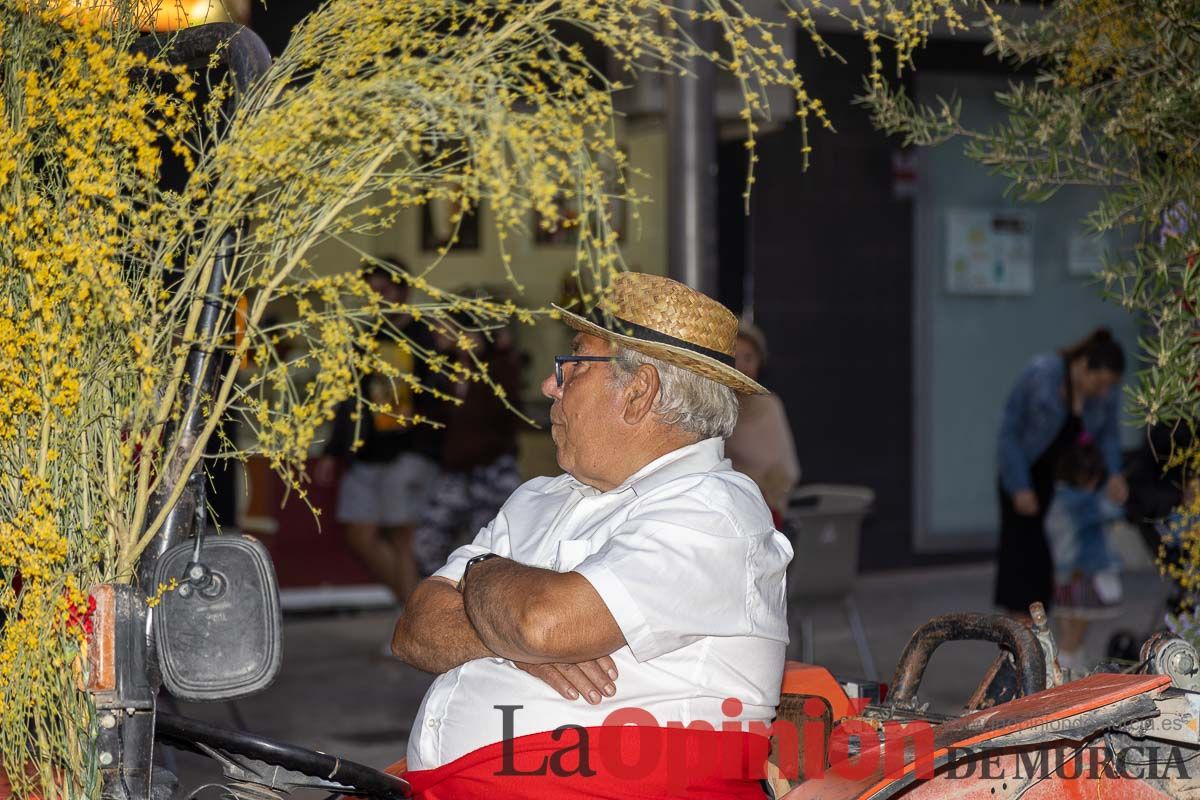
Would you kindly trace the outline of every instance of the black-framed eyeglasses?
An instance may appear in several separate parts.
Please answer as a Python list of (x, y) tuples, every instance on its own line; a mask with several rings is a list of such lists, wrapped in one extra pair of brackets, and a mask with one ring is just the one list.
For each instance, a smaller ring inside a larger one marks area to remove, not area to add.
[(554, 356), (555, 372), (555, 376), (557, 387), (561, 388), (564, 384), (564, 379), (563, 364), (573, 362), (611, 362), (616, 361), (616, 358), (611, 356), (583, 356), (572, 355), (568, 356)]

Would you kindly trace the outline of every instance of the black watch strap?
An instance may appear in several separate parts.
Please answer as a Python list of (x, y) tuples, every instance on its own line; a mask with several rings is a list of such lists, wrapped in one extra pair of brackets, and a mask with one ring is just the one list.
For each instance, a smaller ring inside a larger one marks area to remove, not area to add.
[(465, 582), (468, 574), (472, 566), (483, 561), (499, 557), (496, 553), (484, 553), (468, 560), (465, 566), (464, 571), (457, 588), (461, 591), (465, 586)]

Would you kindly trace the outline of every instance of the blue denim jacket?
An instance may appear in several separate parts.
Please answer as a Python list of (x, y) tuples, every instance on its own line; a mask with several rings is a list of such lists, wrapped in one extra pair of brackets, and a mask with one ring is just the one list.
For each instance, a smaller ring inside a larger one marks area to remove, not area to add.
[[(1064, 361), (1058, 354), (1039, 355), (1027, 365), (1007, 399), (998, 439), (998, 462), (1001, 485), (1010, 494), (1031, 487), (1030, 469), (1032, 465), (1051, 445), (1067, 419), (1068, 409), (1065, 395), (1062, 390), (1066, 379)], [(1110, 473), (1120, 472), (1122, 465), (1119, 425), (1121, 391), (1115, 387), (1104, 396), (1085, 400), (1082, 413), (1083, 428), (1094, 437)]]

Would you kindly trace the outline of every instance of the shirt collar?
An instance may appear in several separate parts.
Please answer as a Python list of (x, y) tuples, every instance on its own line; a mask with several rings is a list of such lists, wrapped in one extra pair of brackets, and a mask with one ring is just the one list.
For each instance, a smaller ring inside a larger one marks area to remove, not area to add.
[(638, 470), (612, 492), (632, 490), (635, 495), (642, 495), (672, 480), (685, 475), (714, 471), (724, 463), (724, 438), (715, 437), (682, 447), (663, 455)]
[(724, 438), (713, 437), (671, 451), (650, 462), (630, 476), (620, 485), (606, 493), (579, 481), (569, 474), (564, 474), (551, 485), (550, 490), (564, 485), (586, 496), (598, 496), (604, 494), (617, 494), (627, 491), (633, 491), (635, 495), (641, 495), (676, 478), (691, 474), (713, 471), (728, 463), (724, 455)]

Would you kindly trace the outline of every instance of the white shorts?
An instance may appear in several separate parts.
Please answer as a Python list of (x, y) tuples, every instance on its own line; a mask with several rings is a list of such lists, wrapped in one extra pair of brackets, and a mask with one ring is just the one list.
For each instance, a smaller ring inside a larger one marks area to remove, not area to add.
[(352, 461), (340, 482), (336, 517), (340, 523), (363, 523), (384, 526), (415, 525), (420, 519), (427, 505), (430, 492), (438, 476), (438, 467), (430, 458), (414, 453), (403, 453), (393, 461), (376, 463)]

